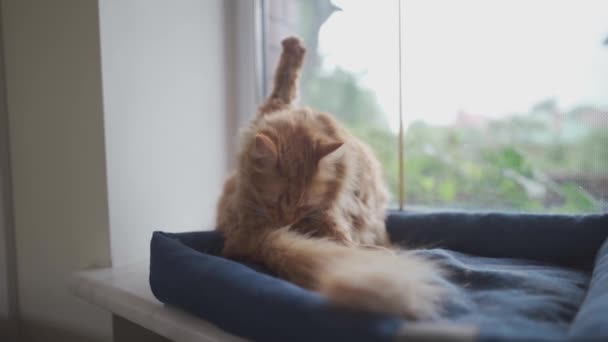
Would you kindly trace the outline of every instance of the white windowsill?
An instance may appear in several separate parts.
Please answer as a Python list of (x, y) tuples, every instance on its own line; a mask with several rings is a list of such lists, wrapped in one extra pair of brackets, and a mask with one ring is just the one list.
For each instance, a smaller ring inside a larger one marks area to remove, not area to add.
[(73, 276), (70, 282), (70, 289), (77, 296), (112, 313), (169, 339), (178, 342), (187, 342), (246, 341), (241, 338), (236, 337), (205, 321), (178, 309), (164, 305), (154, 297), (148, 284), (149, 270), (149, 262), (143, 262), (122, 267), (101, 269), (79, 272)]

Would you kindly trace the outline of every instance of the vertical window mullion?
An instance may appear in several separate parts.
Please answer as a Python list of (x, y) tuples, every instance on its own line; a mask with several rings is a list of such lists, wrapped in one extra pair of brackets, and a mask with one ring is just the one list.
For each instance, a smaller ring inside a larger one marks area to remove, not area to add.
[(399, 165), (398, 169), (399, 175), (398, 174), (399, 194), (399, 210), (403, 212), (404, 204), (404, 135), (403, 112), (403, 91), (402, 79), (403, 75), (402, 60), (402, 10), (402, 0), (398, 0), (398, 59), (398, 95), (399, 103), (398, 107), (399, 113), (399, 123), (398, 146), (398, 161)]

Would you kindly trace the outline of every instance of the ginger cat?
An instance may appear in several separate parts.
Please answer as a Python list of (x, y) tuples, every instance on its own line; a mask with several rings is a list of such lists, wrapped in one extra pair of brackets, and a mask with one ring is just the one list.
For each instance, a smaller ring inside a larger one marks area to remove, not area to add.
[(369, 148), (351, 134), (330, 115), (305, 108), (293, 108), (292, 104), (297, 94), (297, 79), (306, 52), (298, 39), (292, 37), (282, 41), (283, 51), (275, 75), (273, 93), (259, 109), (257, 115), (243, 133), (237, 169), (226, 182), (217, 210), (217, 229), (225, 236), (224, 256), (241, 260), (248, 260), (260, 263), (281, 277), (306, 288), (320, 292), (336, 304), (359, 310), (395, 314), (411, 319), (434, 318), (443, 292), (438, 280), (441, 272), (433, 263), (416, 256), (391, 249), (385, 226), (386, 208), (389, 196), (382, 178), (381, 166)]

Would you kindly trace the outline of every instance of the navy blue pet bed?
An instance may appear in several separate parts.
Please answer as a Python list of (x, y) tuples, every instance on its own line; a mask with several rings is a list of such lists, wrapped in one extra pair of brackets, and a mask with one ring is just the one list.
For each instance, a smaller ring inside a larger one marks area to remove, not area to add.
[(416, 214), (394, 213), (388, 218), (387, 227), (394, 242), (405, 241), (408, 246), (425, 246), (418, 252), (436, 260), (449, 270), (450, 277), (445, 283), (451, 293), (446, 300), (442, 317), (430, 322), (407, 322), (398, 317), (352, 312), (334, 307), (322, 296), (265, 273), (260, 267), (236, 262), (220, 257), (223, 240), (217, 232), (168, 233), (154, 232), (151, 244), (150, 285), (155, 296), (162, 302), (182, 308), (233, 334), (257, 341), (574, 341), (608, 341), (608, 215), (572, 216), (443, 213), (437, 214)]

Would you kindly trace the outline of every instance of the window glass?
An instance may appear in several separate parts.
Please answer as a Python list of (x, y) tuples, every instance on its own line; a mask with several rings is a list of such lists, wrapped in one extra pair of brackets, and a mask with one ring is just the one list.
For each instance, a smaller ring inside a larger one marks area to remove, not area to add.
[[(587, 213), (608, 211), (608, 11), (608, 1), (544, 0), (526, 1), (438, 0), (343, 0), (265, 0), (264, 4), (265, 74), (268, 86), (280, 49), (280, 39), (295, 33), (307, 43), (308, 53), (301, 84), (302, 103), (333, 114), (371, 146), (384, 166), (387, 179), (396, 202), (401, 187), (405, 208), (422, 209), (496, 210), (551, 213)], [(403, 182), (399, 173), (399, 118), (403, 119)]]

